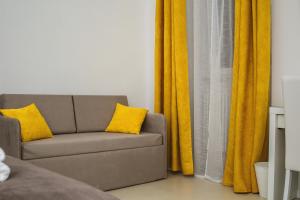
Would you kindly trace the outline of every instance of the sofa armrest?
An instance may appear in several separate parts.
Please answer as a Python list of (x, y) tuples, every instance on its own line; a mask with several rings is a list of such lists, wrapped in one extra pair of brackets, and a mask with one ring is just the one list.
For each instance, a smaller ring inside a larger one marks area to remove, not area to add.
[(4, 150), (6, 154), (17, 158), (21, 158), (21, 148), (20, 129), (20, 125), (18, 120), (11, 118), (4, 117), (0, 115), (0, 147)]
[(166, 120), (164, 116), (165, 115), (154, 113), (148, 113), (143, 124), (142, 128), (142, 132), (155, 133), (159, 133), (163, 135), (163, 144), (165, 145), (167, 142), (167, 129)]
[(163, 116), (165, 115), (154, 113), (148, 113), (142, 127), (142, 132), (145, 133), (157, 133), (162, 134), (163, 138), (162, 148), (163, 150), (164, 161), (165, 177), (167, 177), (168, 162), (167, 149), (167, 127), (166, 118)]

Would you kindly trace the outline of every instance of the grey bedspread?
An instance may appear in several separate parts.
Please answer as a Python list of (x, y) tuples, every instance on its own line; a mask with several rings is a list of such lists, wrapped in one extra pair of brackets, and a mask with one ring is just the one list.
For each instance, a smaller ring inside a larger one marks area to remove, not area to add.
[(10, 167), (12, 172), (8, 180), (0, 184), (0, 200), (119, 200), (116, 198), (109, 194), (105, 193), (86, 184), (60, 175), (41, 168), (35, 166), (26, 162), (7, 156), (5, 163)]

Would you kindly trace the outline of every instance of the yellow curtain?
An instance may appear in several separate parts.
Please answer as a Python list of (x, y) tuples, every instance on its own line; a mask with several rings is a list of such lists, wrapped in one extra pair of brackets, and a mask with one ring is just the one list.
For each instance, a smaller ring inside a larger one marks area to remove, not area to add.
[(235, 28), (233, 78), (229, 135), (228, 139), (227, 158), (225, 168), (223, 184), (229, 186), (233, 186), (235, 192), (243, 193), (250, 192), (256, 193), (258, 190), (254, 167), (254, 163), (263, 159), (265, 142), (267, 138), (267, 124), (269, 100), (270, 62), (270, 0), (235, 0)]
[(156, 21), (155, 44), (155, 112), (163, 113), (167, 119), (168, 135), (168, 154), (169, 164), (172, 171), (182, 171), (184, 175), (191, 175), (194, 173), (192, 151), (191, 130), (190, 105), (188, 71), (188, 55), (187, 44), (186, 21), (186, 0), (156, 0)]

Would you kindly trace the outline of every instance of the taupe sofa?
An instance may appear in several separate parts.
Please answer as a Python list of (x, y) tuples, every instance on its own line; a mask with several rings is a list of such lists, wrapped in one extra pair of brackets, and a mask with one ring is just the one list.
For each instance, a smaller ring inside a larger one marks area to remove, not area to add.
[(20, 128), (18, 120), (0, 116), (0, 146), (5, 150), (7, 154), (30, 162), (36, 165), (84, 182), (103, 190), (109, 190), (152, 181), (168, 177), (167, 176), (166, 139), (166, 125), (164, 115), (148, 113), (142, 128), (142, 133), (138, 135), (115, 133), (105, 133), (104, 131), (111, 119), (117, 102), (126, 105), (128, 104), (126, 96), (109, 96), (59, 95), (28, 95), (4, 94), (0, 96), (0, 108), (19, 108), (32, 103), (36, 104), (45, 118), (54, 134), (53, 138), (22, 143), (20, 139)]

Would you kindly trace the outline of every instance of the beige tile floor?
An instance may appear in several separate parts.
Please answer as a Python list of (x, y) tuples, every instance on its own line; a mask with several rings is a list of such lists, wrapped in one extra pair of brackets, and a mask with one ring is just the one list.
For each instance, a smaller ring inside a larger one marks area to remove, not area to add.
[(209, 181), (198, 178), (190, 177), (184, 177), (180, 175), (169, 175), (168, 179), (140, 185), (125, 188), (111, 191), (109, 192), (122, 200), (220, 200), (263, 200), (258, 195), (254, 194), (234, 194), (231, 188), (223, 186), (220, 184), (213, 183)]

